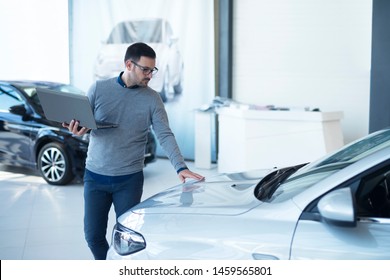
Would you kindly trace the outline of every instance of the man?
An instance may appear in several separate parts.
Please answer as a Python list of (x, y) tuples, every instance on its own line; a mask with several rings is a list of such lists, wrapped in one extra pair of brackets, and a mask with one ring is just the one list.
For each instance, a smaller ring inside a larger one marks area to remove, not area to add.
[[(158, 93), (147, 86), (152, 76), (159, 70), (155, 67), (156, 55), (151, 47), (143, 43), (135, 43), (128, 47), (124, 58), (125, 70), (117, 77), (95, 82), (88, 91), (88, 95), (96, 120), (119, 124), (117, 128), (95, 129), (91, 131), (84, 178), (84, 199), (85, 203), (84, 226), (85, 237), (95, 259), (105, 259), (109, 246), (106, 237), (108, 214), (113, 203), (117, 218), (127, 210), (140, 202), (142, 194), (144, 178), (143, 174), (144, 160), (144, 154), (148, 130), (152, 126), (158, 140), (183, 183), (187, 177), (203, 181), (204, 177), (191, 171), (187, 168), (176, 141), (174, 135), (169, 127), (168, 118), (162, 101)], [(68, 124), (64, 122), (63, 126), (68, 128), (74, 135), (84, 135), (90, 128), (80, 127), (77, 121), (73, 120)]]

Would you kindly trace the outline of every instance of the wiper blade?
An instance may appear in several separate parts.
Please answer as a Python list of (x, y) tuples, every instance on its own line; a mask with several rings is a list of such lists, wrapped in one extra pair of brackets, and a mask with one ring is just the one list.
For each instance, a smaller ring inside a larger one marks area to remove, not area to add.
[(306, 164), (295, 165), (297, 166), (288, 167), (276, 170), (272, 172), (263, 178), (258, 184), (255, 189), (255, 196), (260, 200), (268, 199), (272, 197), (273, 194), (276, 190), (288, 177), (294, 173), (299, 169), (308, 163), (304, 163)]

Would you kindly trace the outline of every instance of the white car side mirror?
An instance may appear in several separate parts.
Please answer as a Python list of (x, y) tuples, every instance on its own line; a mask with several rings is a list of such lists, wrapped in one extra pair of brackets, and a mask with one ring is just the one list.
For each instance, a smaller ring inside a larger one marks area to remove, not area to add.
[(331, 224), (342, 226), (347, 226), (351, 227), (356, 226), (356, 218), (354, 205), (353, 198), (350, 188), (345, 188), (341, 189), (338, 189), (331, 192), (322, 197), (318, 203), (318, 209), (323, 220)]

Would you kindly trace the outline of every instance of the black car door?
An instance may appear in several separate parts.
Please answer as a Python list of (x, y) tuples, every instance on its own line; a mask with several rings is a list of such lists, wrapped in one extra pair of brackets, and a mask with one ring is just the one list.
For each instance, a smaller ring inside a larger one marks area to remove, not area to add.
[(0, 162), (4, 164), (8, 164), (26, 166), (34, 165), (33, 154), (30, 136), (31, 132), (30, 122), (32, 122), (26, 118), (26, 114), (30, 109), (29, 105), (27, 105), (22, 96), (18, 91), (11, 87), (3, 85), (0, 85)]

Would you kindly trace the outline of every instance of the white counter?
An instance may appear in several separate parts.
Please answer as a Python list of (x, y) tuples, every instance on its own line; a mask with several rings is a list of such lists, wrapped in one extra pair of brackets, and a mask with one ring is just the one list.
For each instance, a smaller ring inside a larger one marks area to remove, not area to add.
[(312, 161), (343, 146), (344, 142), (340, 121), (343, 116), (342, 112), (284, 111), (251, 110), (224, 107), (217, 110), (219, 124), (218, 143), (218, 172), (231, 172), (258, 169), (259, 168), (282, 167)]

